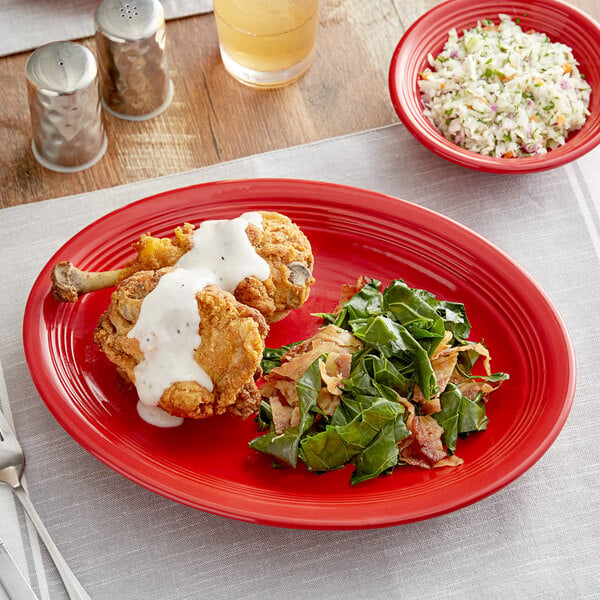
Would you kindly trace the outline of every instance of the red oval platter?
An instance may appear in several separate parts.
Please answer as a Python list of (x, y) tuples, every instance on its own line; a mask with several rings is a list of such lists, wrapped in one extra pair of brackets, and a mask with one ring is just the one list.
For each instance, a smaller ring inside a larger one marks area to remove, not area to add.
[[(437, 516), (469, 505), (504, 487), (533, 465), (555, 440), (569, 413), (575, 389), (575, 362), (570, 338), (560, 317), (543, 291), (515, 261), (476, 233), (439, 214), (406, 201), (365, 190), (318, 182), (261, 179), (217, 182), (170, 191), (128, 205), (101, 218), (73, 237), (51, 258), (33, 285), (24, 316), (24, 348), (31, 376), (45, 404), (68, 434), (89, 452), (117, 472), (152, 491), (192, 507), (239, 520), (292, 528), (351, 529), (390, 526)], [(314, 246), (316, 283), (307, 305), (272, 327), (266, 345), (276, 346), (310, 336), (321, 322), (310, 314), (334, 308), (341, 285), (364, 273), (385, 283), (400, 276), (411, 286), (426, 288), (441, 298), (465, 303), (472, 326), (472, 339), (484, 339), (492, 354), (494, 370), (509, 372), (511, 377), (488, 401), (489, 428), (461, 442), (456, 451), (465, 461), (461, 467), (430, 470), (399, 466), (392, 475), (351, 487), (348, 468), (318, 476), (299, 466), (296, 470), (272, 469), (268, 460), (249, 449), (247, 442), (258, 435), (254, 421), (225, 417), (184, 423), (180, 428), (159, 429), (142, 422), (137, 415), (135, 392), (122, 387), (114, 368), (94, 345), (91, 335), (99, 317), (109, 304), (110, 290), (89, 294), (74, 304), (57, 304), (50, 294), (50, 270), (57, 261), (68, 259), (87, 271), (117, 268), (133, 257), (131, 243), (143, 232), (165, 237), (180, 223), (235, 217), (248, 210), (276, 210), (289, 216), (302, 228)]]

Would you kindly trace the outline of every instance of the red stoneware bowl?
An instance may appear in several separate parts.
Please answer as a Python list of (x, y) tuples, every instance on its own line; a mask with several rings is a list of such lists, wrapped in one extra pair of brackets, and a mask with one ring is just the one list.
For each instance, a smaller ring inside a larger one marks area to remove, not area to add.
[[(561, 166), (584, 155), (600, 143), (600, 26), (594, 19), (567, 3), (557, 0), (448, 0), (426, 13), (409, 28), (401, 39), (393, 54), (389, 75), (389, 84), (392, 102), (400, 119), (415, 138), (431, 151), (452, 162), (475, 170), (499, 173), (519, 173), (540, 171)], [(589, 109), (591, 113), (583, 127), (570, 135), (563, 146), (544, 155), (519, 158), (501, 158), (485, 156), (462, 148), (445, 138), (424, 115), (418, 83), (418, 74), (426, 67), (428, 54), (435, 56), (441, 51), (452, 28), (456, 28), (459, 33), (476, 25), (478, 20), (489, 18), (498, 23), (498, 14), (505, 14), (518, 19), (523, 30), (533, 29), (547, 34), (553, 42), (561, 42), (572, 48), (574, 56), (592, 89)]]

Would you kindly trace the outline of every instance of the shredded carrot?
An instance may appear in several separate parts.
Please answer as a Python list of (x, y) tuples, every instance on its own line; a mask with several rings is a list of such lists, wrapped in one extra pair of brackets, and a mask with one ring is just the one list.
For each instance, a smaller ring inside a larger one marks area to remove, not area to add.
[(512, 158), (514, 157), (513, 152), (509, 151), (509, 152), (504, 153), (503, 156), (505, 158)]
[(572, 65), (567, 63), (566, 63), (562, 65), (563, 69), (563, 74), (568, 74), (572, 72)]

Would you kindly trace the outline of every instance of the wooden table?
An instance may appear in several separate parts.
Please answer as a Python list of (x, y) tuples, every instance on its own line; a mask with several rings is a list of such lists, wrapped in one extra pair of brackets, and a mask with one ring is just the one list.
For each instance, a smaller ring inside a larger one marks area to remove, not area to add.
[[(322, 0), (321, 21), (315, 65), (299, 83), (279, 90), (253, 90), (238, 83), (226, 73), (219, 57), (214, 18), (211, 14), (170, 21), (167, 26), (171, 75), (175, 86), (174, 100), (168, 110), (152, 120), (140, 123), (121, 120), (106, 114), (105, 121), (109, 144), (105, 157), (93, 168), (74, 174), (60, 174), (41, 168), (31, 154), (31, 129), (24, 74), (24, 68), (29, 52), (0, 58), (0, 89), (3, 93), (0, 123), (0, 207), (6, 207), (95, 190), (197, 168), (245, 156), (387, 125), (398, 121), (389, 98), (387, 82), (389, 62), (396, 44), (407, 27), (418, 17), (442, 0)], [(600, 21), (600, 2), (596, 0), (569, 1)], [(83, 42), (93, 50), (94, 41), (90, 39)]]

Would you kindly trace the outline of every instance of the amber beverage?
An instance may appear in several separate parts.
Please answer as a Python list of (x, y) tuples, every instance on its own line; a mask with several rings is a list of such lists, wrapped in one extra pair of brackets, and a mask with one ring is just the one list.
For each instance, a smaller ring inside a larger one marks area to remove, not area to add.
[(219, 39), (221, 56), (226, 69), (237, 79), (243, 83), (257, 87), (277, 87), (289, 84), (301, 78), (311, 66), (314, 56), (319, 18), (319, 0), (214, 0), (213, 5)]

